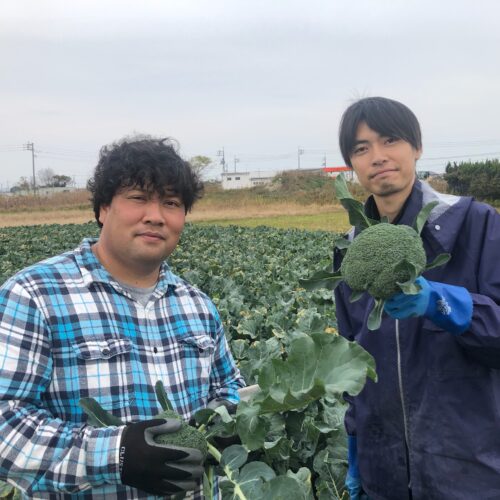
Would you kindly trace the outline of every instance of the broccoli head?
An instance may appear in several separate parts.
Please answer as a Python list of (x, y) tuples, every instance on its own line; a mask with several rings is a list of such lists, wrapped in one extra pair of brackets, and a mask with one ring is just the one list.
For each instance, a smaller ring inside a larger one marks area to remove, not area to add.
[(363, 204), (351, 196), (344, 177), (341, 173), (335, 180), (336, 196), (348, 211), (350, 223), (361, 231), (352, 241), (347, 241), (343, 238), (337, 238), (335, 245), (337, 249), (346, 250), (339, 271), (321, 270), (308, 280), (300, 280), (301, 285), (310, 290), (327, 287), (332, 290), (343, 280), (352, 288), (351, 302), (358, 300), (366, 291), (376, 300), (366, 322), (369, 330), (376, 330), (380, 327), (386, 299), (399, 292), (411, 295), (419, 292), (420, 288), (414, 281), (424, 271), (443, 265), (451, 258), (450, 254), (444, 253), (436, 256), (432, 263), (427, 263), (426, 255), (420, 235), (428, 218), (438, 201), (432, 201), (423, 206), (415, 219), (413, 226), (389, 224), (385, 217), (381, 221), (370, 219), (365, 213)]
[(402, 261), (406, 261), (414, 265), (418, 276), (422, 273), (426, 266), (426, 256), (420, 236), (411, 226), (380, 223), (367, 228), (357, 235), (347, 249), (340, 270), (343, 278), (353, 291), (359, 292), (366, 291), (376, 299), (387, 299), (402, 289), (396, 283), (403, 283), (411, 279), (410, 271), (404, 266), (396, 266)]
[[(199, 449), (205, 459), (209, 451), (208, 450), (207, 441), (202, 432), (182, 421), (182, 425), (180, 430), (174, 433), (168, 433), (155, 436), (154, 440), (160, 444), (165, 444)], [(165, 410), (156, 417), (160, 418), (170, 419), (174, 418), (180, 420), (182, 420), (180, 416), (173, 410)]]

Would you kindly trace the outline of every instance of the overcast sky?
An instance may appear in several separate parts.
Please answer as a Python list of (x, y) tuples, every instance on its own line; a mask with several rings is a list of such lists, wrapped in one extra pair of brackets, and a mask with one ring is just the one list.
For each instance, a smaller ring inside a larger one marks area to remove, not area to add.
[(287, 0), (142, 0), (2, 0), (0, 7), (0, 188), (12, 187), (21, 176), (32, 177), (31, 153), (22, 146), (34, 142), (36, 169), (51, 168), (57, 174), (71, 175), (82, 186), (93, 170), (100, 146), (136, 132), (177, 138), (182, 156), (205, 155), (214, 159), (211, 178), (222, 172), (217, 154), (223, 147), (229, 169), (245, 171), (297, 168), (299, 148), (303, 150), (300, 160), (302, 168), (320, 167), (326, 157), (327, 166), (343, 165), (337, 144), (338, 123), (344, 109), (357, 97), (380, 95), (400, 100), (414, 110), (422, 125), (425, 148), (418, 168), (443, 172), (447, 160), (461, 161), (500, 157), (500, 3), (496, 0), (467, 1), (453, 0), (309, 0), (305, 1)]

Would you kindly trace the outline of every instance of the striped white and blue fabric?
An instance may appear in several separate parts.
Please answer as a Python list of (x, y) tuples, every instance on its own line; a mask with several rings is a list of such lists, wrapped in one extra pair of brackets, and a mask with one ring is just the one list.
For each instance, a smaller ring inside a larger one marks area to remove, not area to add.
[(155, 383), (161, 380), (176, 411), (187, 419), (211, 399), (222, 398), (238, 403), (238, 390), (244, 383), (230, 353), (217, 310), (206, 295), (175, 275), (163, 263), (157, 287), (144, 307), (116, 282), (100, 264), (90, 249), (95, 240), (85, 239), (77, 249), (28, 267), (5, 282), (0, 289), (0, 477), (16, 484), (30, 498), (107, 498), (133, 499), (149, 497), (120, 484), (118, 468), (118, 449), (122, 427), (94, 428), (86, 425), (86, 417), (78, 403), (82, 397), (95, 398), (105, 409), (127, 422), (154, 417), (160, 410), (154, 390)]

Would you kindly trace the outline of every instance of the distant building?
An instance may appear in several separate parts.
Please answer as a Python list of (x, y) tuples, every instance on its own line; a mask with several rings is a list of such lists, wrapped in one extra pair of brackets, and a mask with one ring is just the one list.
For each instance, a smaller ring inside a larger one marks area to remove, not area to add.
[[(222, 173), (222, 187), (224, 190), (233, 189), (240, 189), (249, 188), (257, 186), (268, 185), (273, 181), (274, 177), (282, 173), (284, 171), (254, 171), (250, 172), (226, 172)], [(285, 170), (285, 172), (314, 173), (321, 173), (323, 169), (319, 168), (314, 169), (303, 169)]]
[(257, 171), (253, 172), (231, 172), (233, 173), (226, 172), (222, 173), (222, 187), (224, 190), (233, 189), (240, 189), (249, 188), (260, 185), (269, 184), (277, 173), (273, 171)]
[(357, 177), (353, 169), (347, 166), (340, 166), (336, 167), (323, 167), (321, 170), (331, 177), (335, 177), (341, 173), (345, 173), (344, 174), (347, 180), (354, 182), (358, 182)]

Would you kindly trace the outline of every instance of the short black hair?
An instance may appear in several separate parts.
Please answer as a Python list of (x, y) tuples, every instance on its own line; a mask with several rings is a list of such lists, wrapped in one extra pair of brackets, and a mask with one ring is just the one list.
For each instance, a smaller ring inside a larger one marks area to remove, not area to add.
[(109, 205), (116, 194), (123, 189), (136, 187), (161, 196), (168, 194), (175, 194), (182, 199), (186, 213), (190, 211), (195, 201), (202, 197), (203, 191), (203, 183), (188, 161), (182, 159), (177, 152), (178, 145), (173, 139), (167, 138), (156, 139), (149, 136), (139, 136), (135, 137), (126, 137), (109, 145), (102, 147), (99, 154), (99, 159), (92, 178), (87, 183), (87, 188), (90, 192), (95, 217), (100, 228), (99, 215), (101, 207)]
[(352, 168), (351, 157), (356, 139), (357, 130), (360, 123), (364, 122), (373, 130), (382, 136), (399, 138), (409, 143), (417, 150), (422, 149), (422, 139), (420, 125), (414, 113), (405, 105), (397, 101), (382, 97), (367, 97), (359, 100), (350, 105), (343, 114), (340, 124), (339, 135), (339, 145), (344, 160), (348, 166)]

